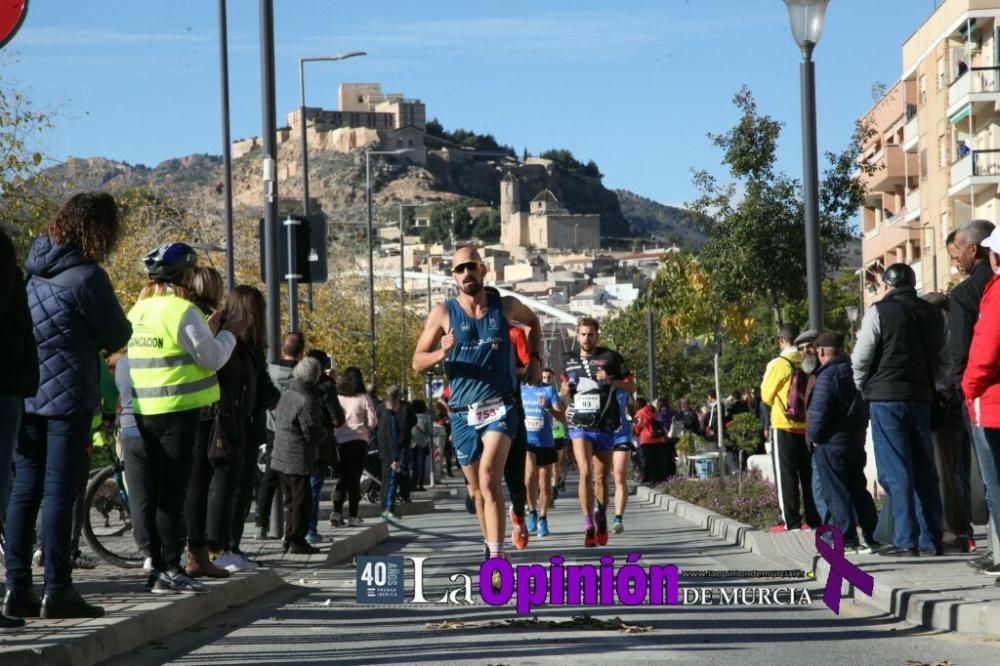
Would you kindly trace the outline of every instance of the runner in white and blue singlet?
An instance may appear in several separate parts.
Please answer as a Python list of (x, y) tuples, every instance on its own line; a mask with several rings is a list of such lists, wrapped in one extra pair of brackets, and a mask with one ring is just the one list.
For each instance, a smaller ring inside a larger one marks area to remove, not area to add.
[(561, 414), (561, 405), (558, 393), (553, 386), (542, 383), (521, 385), (521, 394), (524, 413), (524, 421), (527, 434), (527, 454), (525, 464), (525, 484), (527, 492), (527, 530), (541, 537), (548, 536), (550, 532), (547, 520), (547, 515), (551, 494), (551, 480), (553, 465), (558, 459), (552, 431), (553, 414)]
[(512, 438), (518, 427), (518, 411), (512, 408), (517, 385), (509, 331), (511, 321), (518, 321), (529, 328), (528, 340), (531, 356), (526, 375), (535, 378), (540, 374), (541, 327), (536, 314), (515, 298), (488, 293), (482, 286), (487, 269), (475, 248), (463, 247), (454, 253), (452, 270), (459, 294), (431, 311), (414, 353), (413, 369), (420, 373), (439, 363), (444, 363), (451, 391), (450, 399), (452, 438), (455, 451), (475, 501), (480, 526), (491, 557), (504, 557), (505, 518), (501, 479)]
[(598, 346), (599, 323), (591, 317), (584, 317), (578, 321), (576, 339), (579, 351), (565, 356), (561, 398), (569, 404), (568, 413), (569, 431), (580, 476), (578, 495), (585, 526), (584, 545), (590, 547), (607, 544), (608, 536), (606, 511), (607, 503), (607, 479), (612, 469), (615, 432), (621, 427), (618, 404), (614, 396), (616, 389), (630, 394), (635, 391), (635, 384), (620, 354), (612, 350)]

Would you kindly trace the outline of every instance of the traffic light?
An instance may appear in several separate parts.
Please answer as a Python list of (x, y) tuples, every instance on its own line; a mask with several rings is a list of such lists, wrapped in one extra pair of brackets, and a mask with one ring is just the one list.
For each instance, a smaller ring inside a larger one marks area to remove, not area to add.
[[(294, 230), (296, 253), (296, 273), (302, 276), (296, 281), (300, 283), (317, 283), (326, 282), (328, 278), (326, 236), (326, 218), (321, 213), (307, 216), (287, 216), (280, 220), (281, 228), (277, 234), (278, 240), (279, 282), (284, 282), (290, 270), (288, 264), (288, 239), (287, 226), (292, 226)], [(261, 281), (266, 282), (266, 269), (264, 249), (264, 219), (259, 220), (258, 236), (260, 251)], [(293, 221), (292, 225), (285, 225), (289, 221)]]

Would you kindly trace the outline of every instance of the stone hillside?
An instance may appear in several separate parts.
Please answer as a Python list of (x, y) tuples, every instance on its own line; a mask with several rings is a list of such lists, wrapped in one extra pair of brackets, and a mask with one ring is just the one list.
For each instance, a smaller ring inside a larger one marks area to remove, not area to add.
[[(522, 209), (527, 209), (529, 199), (545, 188), (550, 189), (572, 213), (600, 212), (602, 235), (609, 238), (656, 237), (651, 209), (662, 206), (646, 199), (638, 214), (630, 203), (625, 213), (619, 199), (635, 194), (606, 190), (598, 179), (578, 175), (555, 163), (535, 159), (531, 164), (511, 163), (500, 166), (492, 162), (454, 164), (432, 154), (425, 169), (398, 158), (379, 158), (373, 165), (376, 217), (383, 221), (395, 220), (396, 203), (418, 201), (446, 201), (464, 197), (495, 207), (499, 202), (499, 180), (508, 169), (521, 179)], [(158, 194), (206, 215), (222, 214), (222, 161), (220, 156), (197, 154), (165, 161), (155, 167), (132, 165), (102, 158), (72, 159), (45, 171), (50, 182), (60, 195), (85, 189), (106, 189), (112, 192), (127, 186), (145, 185), (154, 189)], [(314, 206), (319, 205), (334, 223), (364, 221), (364, 160), (362, 152), (348, 154), (310, 151), (310, 192)], [(238, 217), (259, 217), (261, 202), (260, 153), (258, 148), (233, 162), (234, 206)], [(300, 153), (296, 141), (282, 145), (278, 167), (278, 192), (282, 202), (282, 211), (297, 212), (301, 207)], [(673, 232), (684, 225), (679, 221), (666, 227)]]

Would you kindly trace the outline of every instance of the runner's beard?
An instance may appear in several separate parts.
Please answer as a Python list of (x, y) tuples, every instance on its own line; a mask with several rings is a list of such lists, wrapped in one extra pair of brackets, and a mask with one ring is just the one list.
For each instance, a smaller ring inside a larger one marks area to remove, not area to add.
[(464, 282), (459, 286), (464, 294), (471, 296), (475, 296), (483, 289), (483, 283), (480, 281), (474, 280), (469, 282)]

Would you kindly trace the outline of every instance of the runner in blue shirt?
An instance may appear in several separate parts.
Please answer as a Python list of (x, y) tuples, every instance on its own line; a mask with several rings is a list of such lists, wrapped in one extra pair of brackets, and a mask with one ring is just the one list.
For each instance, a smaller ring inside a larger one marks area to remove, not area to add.
[(525, 466), (525, 483), (527, 491), (527, 528), (530, 533), (536, 530), (539, 537), (548, 536), (550, 532), (547, 521), (547, 512), (550, 502), (553, 464), (557, 461), (557, 453), (552, 432), (553, 415), (559, 417), (562, 413), (559, 395), (555, 388), (539, 381), (535, 383), (526, 383), (522, 385), (521, 390), (525, 426), (527, 433), (527, 456)]
[(514, 398), (517, 390), (513, 349), (510, 340), (511, 322), (518, 321), (527, 327), (530, 357), (525, 376), (533, 381), (541, 372), (541, 326), (534, 312), (512, 296), (501, 297), (484, 289), (486, 266), (475, 247), (461, 247), (454, 253), (452, 271), (459, 295), (432, 310), (417, 343), (412, 364), (414, 371), (422, 372), (440, 363), (444, 364), (451, 391), (449, 403), (454, 449), (475, 501), (480, 526), (491, 558), (504, 557), (505, 522), (501, 479), (511, 442), (519, 427), (520, 410), (515, 408)]

